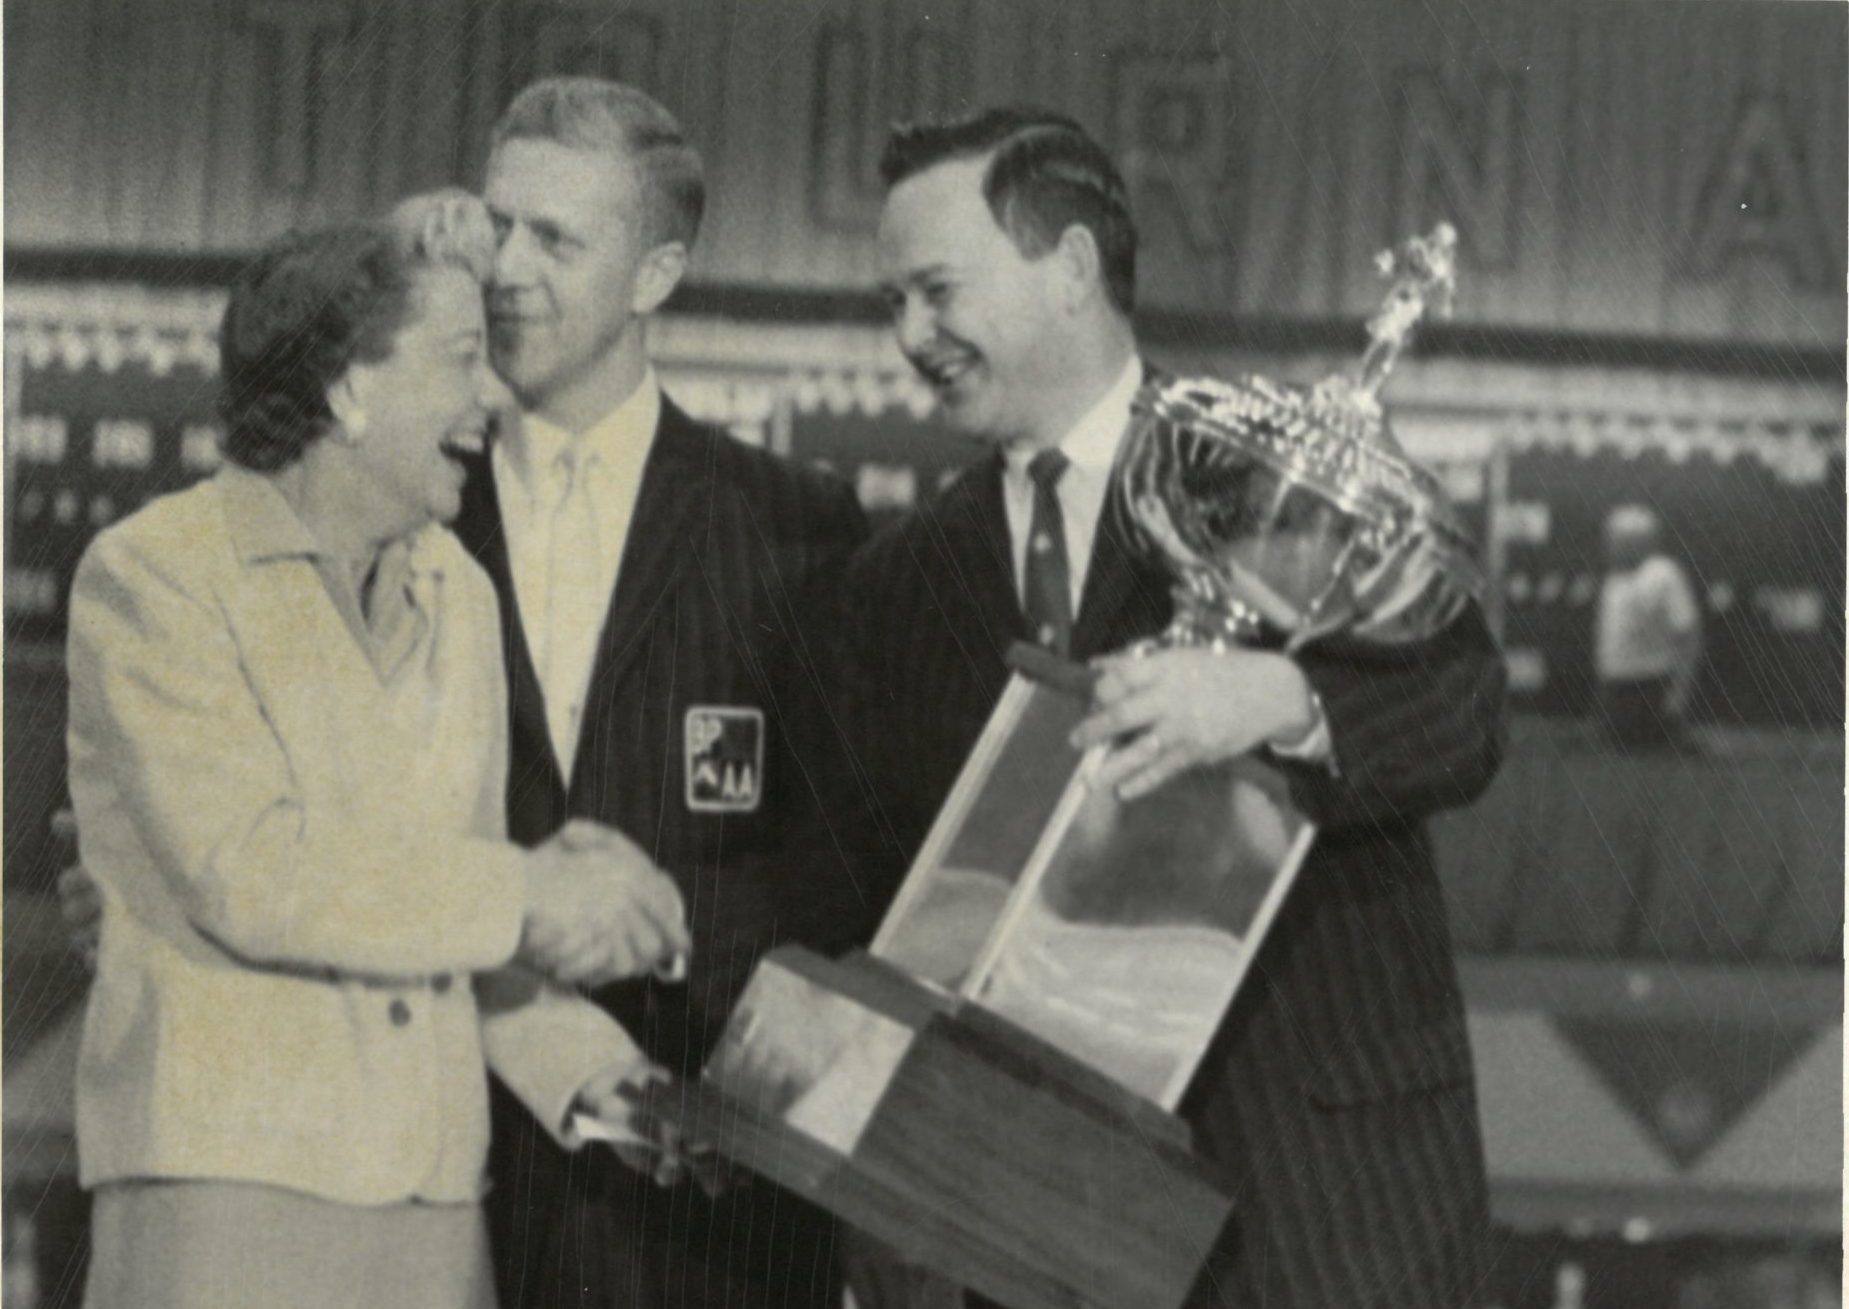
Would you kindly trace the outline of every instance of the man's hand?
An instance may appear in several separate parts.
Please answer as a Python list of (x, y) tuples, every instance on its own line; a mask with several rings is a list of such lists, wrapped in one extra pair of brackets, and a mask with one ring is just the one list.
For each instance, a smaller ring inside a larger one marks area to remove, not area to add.
[(1307, 681), (1294, 662), (1282, 655), (1259, 651), (1175, 649), (1139, 656), (1114, 656), (1097, 662), (1102, 673), (1094, 688), (1094, 713), (1073, 732), (1072, 745), (1082, 750), (1103, 742), (1119, 743), (1105, 758), (1092, 784), (1101, 788), (1114, 787), (1120, 799), (1130, 800), (1149, 793), (1186, 769), (1236, 757), (1262, 745), (1296, 742), (1313, 730), (1317, 717)]
[(726, 1170), (710, 1148), (685, 1141), (676, 1125), (646, 1112), (641, 1104), (650, 1085), (667, 1086), (673, 1081), (667, 1071), (651, 1063), (638, 1070), (610, 1070), (595, 1077), (579, 1092), (572, 1108), (583, 1132), (585, 1118), (595, 1126), (586, 1134), (606, 1142), (627, 1166), (651, 1176), (658, 1185), (671, 1186), (690, 1175), (711, 1195), (727, 1186)]
[(72, 951), (80, 956), (89, 969), (94, 970), (100, 943), (104, 908), (100, 889), (80, 862), (67, 868), (57, 878), (57, 890), (60, 912)]
[(576, 820), (529, 856), (527, 872), (528, 902), (520, 954), (528, 963), (565, 984), (591, 986), (668, 967), (691, 952), (681, 896), (673, 882), (635, 845), (615, 830)]

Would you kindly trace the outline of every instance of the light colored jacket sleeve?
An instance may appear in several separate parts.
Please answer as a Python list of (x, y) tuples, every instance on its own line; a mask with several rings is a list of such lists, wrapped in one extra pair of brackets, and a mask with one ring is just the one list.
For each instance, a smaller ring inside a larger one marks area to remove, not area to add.
[[(580, 1092), (596, 1078), (639, 1074), (649, 1061), (622, 1026), (604, 1010), (574, 990), (553, 983), (518, 963), (478, 974), (474, 980), (487, 1066), (564, 1148), (576, 1148), (583, 1143), (569, 1123), (573, 1104)], [(487, 694), (495, 698), (490, 716), (496, 731), (477, 800), (473, 830), (477, 836), (497, 840), (505, 839), (508, 756), (505, 676), (500, 674), (499, 614), (494, 589), (481, 573), (468, 572), (471, 609), (487, 613), (481, 657), (497, 669)]]
[(512, 966), (477, 976), (476, 995), (482, 1018), (483, 1045), (489, 1067), (563, 1147), (575, 1148), (582, 1143), (570, 1124), (572, 1105), (585, 1086), (608, 1075), (635, 1079), (650, 1062), (620, 1024), (587, 998), (545, 981), (523, 968)]
[(525, 902), (519, 850), (491, 839), (403, 829), (417, 825), (351, 814), (313, 811), (302, 801), (287, 758), (247, 677), (236, 641), (201, 568), (167, 543), (112, 531), (98, 538), (79, 567), (71, 599), (68, 656), (74, 765), (96, 771), (104, 782), (100, 802), (121, 809), (194, 928), (248, 961), (390, 977), (490, 968), (509, 960), (518, 943)]

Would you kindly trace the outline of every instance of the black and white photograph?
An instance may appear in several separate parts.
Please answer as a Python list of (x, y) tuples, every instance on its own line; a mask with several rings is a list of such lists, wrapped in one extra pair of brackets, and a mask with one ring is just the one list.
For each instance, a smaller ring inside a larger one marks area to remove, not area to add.
[(4, 388), (3, 907), (0, 911), (0, 1309), (1840, 1309), (1844, 1302), (1845, 415), (1849, 413), (1849, 4), (1843, 0), (6, 0), (0, 21)]

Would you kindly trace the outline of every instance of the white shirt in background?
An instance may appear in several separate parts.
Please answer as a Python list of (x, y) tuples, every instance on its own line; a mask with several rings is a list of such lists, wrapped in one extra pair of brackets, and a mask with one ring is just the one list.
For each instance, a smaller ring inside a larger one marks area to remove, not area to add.
[(1665, 555), (1654, 555), (1632, 570), (1607, 575), (1601, 586), (1595, 643), (1595, 665), (1600, 681), (1632, 681), (1668, 676), (1678, 668), (1677, 642), (1698, 627), (1701, 613), (1692, 587), (1679, 565)]

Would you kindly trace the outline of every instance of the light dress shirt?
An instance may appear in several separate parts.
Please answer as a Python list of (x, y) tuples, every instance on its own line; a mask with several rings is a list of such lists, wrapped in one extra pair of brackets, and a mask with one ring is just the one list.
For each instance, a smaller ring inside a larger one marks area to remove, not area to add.
[[(1111, 473), (1119, 448), (1128, 431), (1133, 399), (1142, 381), (1142, 363), (1133, 354), (1114, 383), (1056, 445), (1070, 462), (1055, 487), (1064, 526), (1073, 616), (1077, 617), (1099, 522), (1110, 486)], [(1036, 488), (1027, 467), (1039, 449), (1028, 446), (1015, 446), (1005, 450), (1003, 478), (1004, 501), (1011, 542), (1017, 600), (1024, 600), (1026, 564)]]
[(575, 435), (533, 414), (523, 414), (516, 433), (495, 445), (492, 462), (522, 626), (542, 688), (551, 738), (562, 776), (570, 779), (595, 659), (663, 403), (658, 382), (651, 368), (633, 394), (583, 433)]

